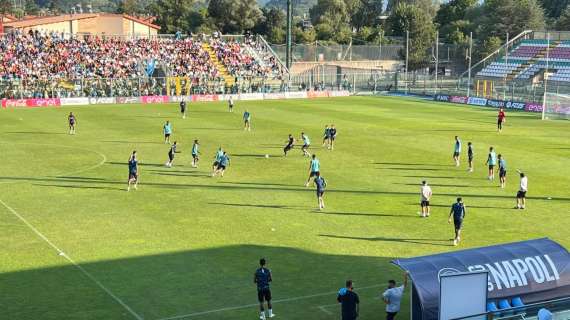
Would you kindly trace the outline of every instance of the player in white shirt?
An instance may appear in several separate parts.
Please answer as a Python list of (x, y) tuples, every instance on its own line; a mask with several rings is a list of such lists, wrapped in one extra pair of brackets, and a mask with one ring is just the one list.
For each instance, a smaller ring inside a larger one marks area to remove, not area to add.
[(431, 216), (430, 215), (430, 200), (432, 196), (432, 191), (430, 185), (429, 187), (426, 181), (422, 181), (421, 192), (421, 216), (422, 218)]
[(518, 170), (516, 171), (519, 172), (520, 176), (520, 185), (519, 190), (517, 193), (517, 204), (515, 208), (516, 209), (525, 209), (526, 201), (526, 194), (528, 190), (528, 179), (523, 172), (522, 172)]

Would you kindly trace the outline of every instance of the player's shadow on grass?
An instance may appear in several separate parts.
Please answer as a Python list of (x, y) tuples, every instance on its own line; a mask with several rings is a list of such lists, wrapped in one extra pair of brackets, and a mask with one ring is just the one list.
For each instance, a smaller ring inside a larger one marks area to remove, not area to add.
[(188, 177), (211, 177), (211, 175), (210, 174), (202, 173), (197, 173), (199, 172), (193, 173), (189, 172), (183, 173), (167, 172), (166, 171), (162, 172), (155, 172), (151, 173), (154, 175), (169, 176)]
[(69, 185), (49, 184), (32, 184), (33, 186), (48, 187), (62, 188), (79, 189), (83, 189), (104, 190), (110, 190), (115, 191), (120, 190), (124, 190), (124, 188), (116, 188), (100, 186), (94, 186), (74, 185)]
[[(166, 168), (164, 164), (145, 163), (143, 163), (139, 162), (138, 165), (144, 167), (159, 167)], [(126, 162), (112, 162), (108, 161), (110, 162), (105, 162), (105, 164), (115, 165), (119, 165), (127, 167), (128, 163)], [(183, 165), (177, 165), (180, 166), (185, 166)]]
[(229, 184), (246, 185), (256, 186), (254, 185), (263, 186), (276, 186), (293, 187), (297, 187), (300, 185), (284, 184), (280, 183), (276, 183), (252, 182), (237, 182), (223, 181), (219, 181), (219, 183), (224, 184)]
[(432, 179), (436, 178), (443, 179), (459, 179), (459, 177), (449, 176), (427, 176), (409, 175), (404, 175), (402, 176), (397, 176), (400, 177), (413, 178), (428, 179)]
[(416, 216), (406, 215), (391, 214), (377, 213), (369, 213), (347, 212), (342, 212), (328, 211), (324, 210), (324, 211), (315, 210), (316, 213), (328, 215), (332, 215), (351, 216), (356, 216), (377, 217), (387, 217), (408, 218), (417, 218)]
[[(428, 185), (435, 187), (448, 187), (461, 188), (465, 188), (476, 187), (474, 186), (467, 185), (449, 184), (445, 184), (437, 183), (433, 184), (433, 183)], [(394, 184), (400, 185), (411, 186), (415, 186), (419, 187), (422, 185), (419, 183), (396, 183)]]
[[(386, 285), (388, 279), (401, 279), (401, 271), (389, 262), (394, 258), (373, 256), (328, 254), (282, 246), (238, 245), (212, 246), (208, 248), (136, 256), (142, 252), (152, 252), (147, 249), (154, 238), (144, 233), (132, 234), (132, 238), (127, 237), (113, 228), (100, 230), (95, 227), (91, 231), (87, 228), (77, 245), (77, 250), (66, 252), (72, 259), (77, 257), (76, 251), (94, 251), (101, 258), (90, 262), (78, 262), (77, 266), (71, 264), (54, 250), (46, 249), (41, 255), (45, 261), (56, 261), (59, 265), (0, 273), (3, 298), (2, 319), (47, 319), (74, 318), (69, 315), (81, 315), (90, 319), (133, 319), (131, 315), (97, 285), (103, 286), (144, 319), (158, 319), (170, 317), (212, 319), (252, 319), (258, 315), (257, 290), (252, 281), (253, 272), (259, 267), (258, 262), (261, 257), (266, 257), (274, 276), (273, 304), (291, 319), (323, 319), (322, 311), (314, 307), (334, 303), (338, 290), (348, 278), (355, 280), (355, 289), (363, 303), (371, 302)], [(87, 239), (114, 238), (118, 248), (130, 248), (125, 253), (132, 256), (119, 259), (104, 243), (86, 243)], [(362, 310), (361, 318), (371, 319), (382, 311), (382, 306), (376, 304)], [(141, 252), (137, 250), (129, 239), (149, 239), (147, 244), (140, 244)], [(171, 242), (172, 247), (157, 245), (155, 250), (167, 251), (177, 246)], [(281, 231), (272, 232), (268, 229), (251, 231), (255, 233), (266, 232), (268, 237)], [(406, 300), (402, 308), (402, 318), (409, 317)], [(339, 308), (330, 308), (338, 316)], [(86, 276), (80, 270), (85, 270), (93, 279)], [(71, 238), (81, 236), (71, 234)]]
[(232, 154), (232, 156), (236, 157), (240, 157), (257, 158), (265, 158), (265, 155), (255, 154)]
[(375, 169), (382, 170), (392, 170), (411, 171), (447, 171), (447, 169), (433, 168), (428, 168), (424, 167), (420, 168), (402, 167), (379, 167)]
[(210, 202), (207, 204), (216, 205), (226, 206), (237, 207), (248, 207), (252, 208), (273, 209), (277, 209), (296, 210), (307, 208), (305, 207), (298, 206), (276, 205), (253, 204), (226, 203), (216, 202), (215, 202)]
[(22, 131), (20, 132), (4, 132), (4, 134), (27, 134), (46, 135), (65, 135), (68, 133), (58, 132), (44, 132), (40, 131), (30, 132)]
[[(416, 244), (420, 244), (438, 246), (453, 246), (449, 239), (438, 239), (406, 238), (400, 238), (378, 237), (364, 237), (346, 236), (319, 234), (319, 236), (323, 237), (341, 239), (362, 240), (369, 241), (392, 242), (396, 242)], [(444, 242), (447, 243), (449, 244), (444, 244)]]
[[(467, 209), (471, 208), (482, 209), (508, 209), (513, 207), (511, 206), (502, 206), (504, 207), (496, 206), (483, 206), (466, 204)], [(430, 206), (432, 207), (451, 208), (451, 202), (449, 205), (431, 204), (430, 202)]]
[(108, 143), (115, 143), (132, 144), (136, 145), (139, 144), (157, 144), (157, 145), (161, 144), (168, 145), (163, 142), (155, 141), (123, 141), (117, 140), (115, 141), (103, 141), (101, 142)]
[(431, 166), (446, 167), (450, 167), (454, 165), (440, 164), (420, 163), (411, 163), (391, 162), (376, 162), (373, 164), (381, 165), (385, 165), (404, 166)]

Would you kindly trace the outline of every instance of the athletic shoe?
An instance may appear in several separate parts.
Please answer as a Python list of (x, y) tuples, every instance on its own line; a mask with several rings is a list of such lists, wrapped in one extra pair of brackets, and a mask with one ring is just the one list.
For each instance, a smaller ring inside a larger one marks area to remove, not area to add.
[(456, 246), (458, 245), (458, 242), (456, 238), (453, 242), (453, 245)]

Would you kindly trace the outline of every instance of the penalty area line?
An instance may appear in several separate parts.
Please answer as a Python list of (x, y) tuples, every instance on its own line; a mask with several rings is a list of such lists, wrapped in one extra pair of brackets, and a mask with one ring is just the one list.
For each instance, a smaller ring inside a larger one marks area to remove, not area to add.
[[(189, 318), (199, 316), (227, 311), (237, 310), (255, 307), (260, 305), (257, 303), (251, 304), (229, 307), (198, 312), (158, 319), (159, 320), (175, 320)], [(272, 300), (272, 304), (304, 300), (319, 297), (333, 295), (339, 293), (336, 291), (315, 294), (295, 297), (282, 299)], [(373, 285), (369, 286), (354, 288), (359, 290), (377, 288), (384, 286), (382, 285)], [(324, 311), (327, 312), (327, 310)]]
[(77, 268), (88, 278), (111, 297), (125, 309), (133, 316), (138, 320), (143, 320), (143, 317), (138, 314), (130, 307), (105, 286), (90, 273), (77, 263), (36, 228), (15, 210), (0, 199), (0, 203), (11, 213), (15, 216), (21, 221), (28, 227), (39, 237), (55, 250), (70, 263)]

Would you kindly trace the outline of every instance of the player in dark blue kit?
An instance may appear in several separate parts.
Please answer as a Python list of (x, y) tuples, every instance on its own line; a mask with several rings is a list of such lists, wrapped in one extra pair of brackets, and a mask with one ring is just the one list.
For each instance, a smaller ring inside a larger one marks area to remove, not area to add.
[(330, 136), (330, 129), (328, 125), (326, 125), (325, 128), (323, 136), (323, 146), (327, 145), (327, 147), (329, 142)]
[(136, 157), (136, 151), (133, 151), (132, 155), (130, 157), (128, 162), (129, 172), (128, 184), (127, 191), (130, 191), (131, 184), (135, 184), (134, 185), (135, 190), (137, 190), (138, 180), (138, 161)]
[(498, 156), (498, 170), (500, 181), (500, 186), (501, 188), (505, 188), (506, 184), (507, 174), (507, 166), (506, 161), (502, 156), (500, 153)]
[(265, 313), (264, 302), (267, 302), (268, 313), (267, 315), (270, 319), (276, 315), (273, 314), (271, 301), (272, 297), (271, 295), (270, 284), (272, 281), (272, 275), (270, 269), (266, 268), (266, 260), (263, 258), (259, 260), (260, 266), (255, 272), (254, 277), (254, 283), (257, 285), (258, 299), (260, 306), (260, 319), (264, 320), (266, 317)]
[(295, 141), (294, 137), (290, 134), (289, 135), (287, 144), (284, 148), (284, 156), (286, 157), (289, 150), (293, 149)]
[(173, 160), (176, 153), (180, 153), (180, 151), (177, 151), (177, 143), (175, 140), (172, 146), (171, 144), (171, 146), (168, 153), (169, 160), (166, 164), (167, 167), (172, 167)]
[(453, 243), (456, 247), (461, 239), (461, 231), (464, 218), (465, 218), (466, 210), (461, 197), (457, 197), (457, 202), (452, 205), (448, 221), (450, 224), (453, 216), (455, 235)]
[(317, 172), (314, 181), (316, 187), (316, 191), (319, 209), (319, 210), (323, 210), (325, 208), (324, 199), (324, 195), (325, 189), (327, 186), (326, 180), (320, 175), (320, 172)]
[(74, 135), (75, 133), (75, 127), (77, 122), (76, 118), (71, 111), (68, 117), (69, 129), (69, 134)]
[(185, 99), (182, 99), (181, 103), (180, 101), (180, 111), (182, 115), (182, 118), (185, 119), (186, 117), (187, 106), (186, 103)]
[(473, 147), (471, 142), (468, 142), (468, 152), (467, 150), (468, 158), (468, 170), (469, 172), (473, 172), (473, 166), (474, 154)]
[(337, 129), (336, 129), (334, 124), (332, 124), (330, 129), (329, 132), (329, 148), (330, 150), (334, 150), (334, 145), (337, 133)]

